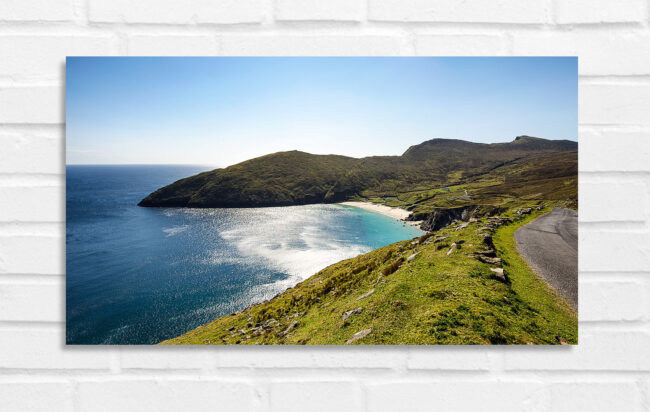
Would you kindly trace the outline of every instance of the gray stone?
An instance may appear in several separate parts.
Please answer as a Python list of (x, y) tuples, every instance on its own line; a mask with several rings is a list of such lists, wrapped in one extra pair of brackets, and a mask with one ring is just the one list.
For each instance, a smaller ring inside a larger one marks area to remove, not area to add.
[(344, 313), (342, 316), (342, 320), (345, 321), (351, 316), (361, 313), (363, 310), (363, 308), (362, 307), (358, 307), (358, 308), (344, 312)]
[(522, 208), (517, 210), (516, 211), (517, 215), (521, 216), (522, 215), (526, 215), (531, 213), (532, 212), (532, 208)]
[(249, 331), (253, 337), (258, 336), (264, 334), (265, 330), (262, 326), (254, 328), (253, 328)]
[(367, 297), (368, 297), (373, 294), (375, 290), (374, 291), (374, 288), (362, 295), (357, 298), (356, 301), (358, 301)]
[(494, 257), (496, 254), (494, 250), (492, 249), (488, 249), (486, 250), (478, 251), (475, 253), (481, 255), (485, 256), (489, 256)]
[(496, 257), (480, 256), (479, 255), (478, 259), (483, 262), (485, 263), (497, 265), (500, 265), (502, 262), (501, 258)]
[(507, 274), (503, 268), (490, 268), (490, 269), (494, 274), (497, 279), (503, 282), (507, 282), (508, 278), (507, 279)]
[(284, 336), (286, 335), (298, 326), (298, 322), (296, 321), (294, 321), (283, 331), (278, 334), (280, 336)]
[(356, 333), (349, 339), (345, 342), (346, 345), (350, 344), (358, 340), (363, 338), (368, 335), (372, 332), (372, 328), (368, 328), (370, 329), (365, 329), (360, 331)]
[(272, 318), (270, 319), (269, 319), (261, 326), (264, 328), (271, 328), (277, 326), (279, 322), (276, 319)]

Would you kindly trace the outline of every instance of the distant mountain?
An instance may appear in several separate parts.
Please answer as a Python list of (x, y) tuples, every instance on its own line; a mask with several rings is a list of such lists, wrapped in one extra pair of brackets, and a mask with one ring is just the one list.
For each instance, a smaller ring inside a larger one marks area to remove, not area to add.
[[(339, 202), (353, 198), (374, 198), (393, 197), (399, 200), (401, 206), (413, 210), (437, 204), (490, 203), (507, 196), (530, 199), (564, 199), (577, 202), (577, 142), (563, 140), (549, 140), (526, 136), (520, 136), (508, 143), (483, 144), (459, 140), (433, 139), (411, 147), (402, 156), (373, 156), (360, 159), (336, 155), (315, 155), (299, 151), (281, 152), (259, 157), (225, 168), (206, 172), (180, 180), (153, 192), (140, 202), (138, 206), (151, 207), (257, 207)], [(453, 185), (464, 191), (464, 196), (452, 196), (448, 193), (435, 193), (430, 190)]]

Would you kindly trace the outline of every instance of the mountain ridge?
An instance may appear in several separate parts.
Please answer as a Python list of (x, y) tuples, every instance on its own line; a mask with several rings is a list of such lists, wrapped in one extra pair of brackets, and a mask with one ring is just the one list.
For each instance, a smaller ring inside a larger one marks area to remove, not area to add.
[[(340, 202), (346, 200), (415, 192), (436, 187), (469, 182), (518, 161), (520, 168), (526, 170), (536, 166), (544, 180), (572, 175), (577, 169), (577, 142), (565, 140), (550, 140), (520, 135), (511, 142), (486, 144), (453, 139), (432, 139), (409, 147), (401, 156), (373, 156), (358, 158), (339, 155), (317, 155), (295, 150), (268, 154), (227, 167), (202, 173), (182, 179), (155, 191), (140, 201), (139, 206), (148, 207), (266, 207)], [(550, 154), (558, 154), (562, 163), (576, 166), (558, 173), (551, 158), (543, 158)], [(569, 199), (577, 201), (577, 185), (575, 197), (569, 193)], [(529, 173), (527, 180), (534, 180), (535, 173)], [(506, 187), (496, 193), (507, 195)], [(549, 190), (542, 190), (541, 194), (546, 195)]]

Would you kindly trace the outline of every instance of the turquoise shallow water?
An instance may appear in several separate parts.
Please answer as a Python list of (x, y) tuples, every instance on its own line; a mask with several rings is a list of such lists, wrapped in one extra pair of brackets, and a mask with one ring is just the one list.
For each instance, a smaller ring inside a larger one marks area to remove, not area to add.
[(67, 222), (66, 339), (68, 344), (150, 344), (179, 335), (219, 316), (234, 312), (269, 298), (331, 264), (391, 243), (421, 235), (420, 230), (388, 217), (353, 207), (337, 205), (316, 205), (270, 208), (224, 209), (141, 208), (136, 206), (139, 200), (158, 187), (206, 169), (195, 166), (67, 166)]

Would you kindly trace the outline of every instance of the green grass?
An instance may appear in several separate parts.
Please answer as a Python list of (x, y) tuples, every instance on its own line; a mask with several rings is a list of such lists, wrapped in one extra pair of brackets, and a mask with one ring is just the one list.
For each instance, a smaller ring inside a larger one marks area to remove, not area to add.
[[(399, 242), (330, 266), (271, 300), (253, 306), (237, 314), (225, 316), (162, 344), (343, 344), (358, 331), (371, 328), (372, 332), (354, 344), (540, 344), (577, 343), (577, 315), (520, 258), (514, 248), (514, 230), (543, 212), (537, 213), (498, 229), (493, 238), (510, 278), (509, 284), (494, 278), (489, 266), (467, 255), (486, 248), (480, 229), (486, 221), (478, 221), (461, 230), (455, 225), (417, 239)], [(361, 312), (343, 320), (342, 314), (361, 307)], [(447, 255), (454, 242), (460, 245)], [(438, 235), (448, 238), (433, 243)], [(409, 263), (406, 258), (416, 253), (416, 257)], [(373, 294), (359, 298), (373, 289)]]

